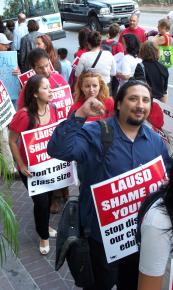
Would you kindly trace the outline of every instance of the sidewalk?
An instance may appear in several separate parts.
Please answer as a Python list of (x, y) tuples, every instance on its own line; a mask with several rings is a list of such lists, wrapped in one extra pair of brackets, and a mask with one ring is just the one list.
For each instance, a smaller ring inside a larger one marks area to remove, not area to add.
[[(19, 236), (20, 248), (18, 258), (13, 257), (9, 251), (7, 261), (0, 271), (0, 290), (56, 290), (54, 289), (63, 290), (75, 290), (80, 289), (75, 286), (66, 264), (57, 272), (54, 271), (55, 257), (55, 239), (50, 239), (50, 244), (51, 248), (50, 253), (46, 256), (41, 255), (38, 248), (39, 240), (34, 228), (33, 211), (33, 203), (21, 181), (17, 180), (12, 184), (13, 208), (19, 223)], [(56, 229), (58, 224), (59, 216), (58, 214), (51, 216), (51, 225)], [(0, 184), (0, 191), (2, 188), (2, 184)]]
[(153, 13), (157, 13), (166, 14), (170, 12), (172, 10), (173, 12), (173, 5), (166, 5), (168, 6), (162, 5), (146, 4), (145, 5), (139, 6), (140, 11), (142, 12)]

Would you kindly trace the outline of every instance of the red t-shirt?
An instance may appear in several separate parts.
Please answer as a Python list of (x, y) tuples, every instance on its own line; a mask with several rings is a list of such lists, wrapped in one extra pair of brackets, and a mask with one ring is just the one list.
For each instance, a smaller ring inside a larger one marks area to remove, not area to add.
[[(51, 89), (55, 89), (55, 88), (67, 85), (67, 83), (65, 79), (57, 72), (52, 72), (51, 71), (50, 76), (48, 79), (50, 84)], [(19, 110), (24, 107), (24, 93), (25, 85), (21, 90), (19, 94), (18, 100), (17, 103), (17, 109)]]
[(145, 42), (147, 39), (146, 35), (145, 34), (145, 30), (143, 28), (139, 27), (135, 28), (137, 29), (132, 29), (129, 27), (125, 29), (121, 32), (119, 39), (119, 42), (122, 42), (122, 39), (123, 35), (128, 34), (132, 34), (136, 35), (136, 36), (141, 43)]
[[(27, 131), (28, 129), (29, 123), (29, 119), (27, 111), (22, 108), (14, 115), (12, 120), (10, 124), (9, 125), (9, 129), (17, 134), (20, 134), (20, 140), (19, 148), (22, 159), (25, 165), (27, 165), (28, 164), (23, 142), (21, 136), (21, 132)], [(48, 125), (49, 125), (58, 121), (58, 114), (56, 113), (56, 109), (54, 106), (50, 105), (49, 104), (50, 112), (50, 119), (48, 123), (43, 125), (44, 124), (39, 125), (41, 124), (36, 125), (35, 128), (42, 127)]]
[[(88, 122), (95, 121), (102, 119), (104, 119), (110, 117), (114, 114), (114, 101), (112, 97), (110, 97), (105, 99), (104, 98), (105, 114), (103, 115), (93, 116), (89, 116), (86, 121)], [(82, 106), (85, 101), (79, 101), (75, 103), (71, 106), (71, 107), (68, 114), (68, 117), (70, 117), (70, 116), (73, 112), (77, 110)]]
[(78, 50), (74, 55), (75, 58), (78, 57), (80, 58), (82, 54), (88, 51), (88, 49), (84, 48), (85, 49), (81, 49), (79, 48)]

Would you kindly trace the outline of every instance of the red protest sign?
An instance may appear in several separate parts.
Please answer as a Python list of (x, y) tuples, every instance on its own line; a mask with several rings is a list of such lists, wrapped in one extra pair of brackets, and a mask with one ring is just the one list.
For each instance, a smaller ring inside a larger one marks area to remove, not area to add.
[(68, 113), (72, 104), (73, 104), (73, 99), (71, 94), (71, 90), (69, 86), (70, 85), (65, 85), (67, 86), (60, 87), (52, 90), (53, 96), (53, 98), (51, 102), (57, 107), (57, 112), (59, 121), (61, 119), (67, 118)]
[(30, 77), (36, 74), (34, 70), (33, 71), (32, 69), (20, 75), (18, 75), (18, 77), (22, 86), (23, 87), (26, 83)]
[[(32, 69), (22, 74), (18, 75), (18, 77), (22, 87), (25, 85), (29, 78), (36, 74), (34, 70)], [(49, 61), (50, 65), (50, 71), (52, 72), (56, 71), (55, 70), (51, 62), (52, 61)]]
[(115, 261), (131, 254), (138, 250), (135, 239), (137, 218), (137, 214), (142, 201), (145, 199), (148, 194), (157, 191), (166, 178), (165, 168), (162, 157), (161, 156), (135, 169), (115, 177), (91, 186), (95, 206), (106, 255), (108, 263)]
[(145, 169), (141, 167), (137, 170), (119, 176), (106, 182), (98, 187), (93, 189), (95, 200), (99, 215), (101, 225), (103, 226), (115, 221), (123, 218), (132, 214), (133, 213), (137, 213), (141, 203), (148, 194), (152, 192), (157, 190), (161, 183), (161, 180), (165, 180), (165, 172), (162, 160), (159, 159), (157, 162), (149, 164)]
[(28, 161), (28, 164), (32, 166), (46, 161), (47, 160), (51, 159), (51, 158), (47, 153), (47, 145), (50, 139), (57, 124), (58, 123), (55, 123), (48, 126), (38, 128), (38, 130), (31, 130), (24, 132), (22, 136), (23, 136), (25, 147), (27, 157)]
[(15, 114), (15, 110), (9, 95), (2, 81), (0, 81), (0, 127), (1, 129), (5, 127), (9, 124), (12, 119), (13, 115)]

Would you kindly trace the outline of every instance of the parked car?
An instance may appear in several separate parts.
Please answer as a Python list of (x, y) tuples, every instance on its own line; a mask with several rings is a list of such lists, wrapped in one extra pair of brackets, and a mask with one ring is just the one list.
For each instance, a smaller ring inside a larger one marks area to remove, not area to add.
[(91, 30), (103, 31), (101, 30), (106, 27), (115, 22), (119, 24), (119, 25), (123, 25), (128, 26), (128, 19), (130, 15), (134, 13), (139, 14), (140, 12), (137, 3), (132, 0), (86, 0), (58, 0), (58, 4), (61, 15), (62, 22), (66, 21), (69, 22), (83, 23), (90, 26)]

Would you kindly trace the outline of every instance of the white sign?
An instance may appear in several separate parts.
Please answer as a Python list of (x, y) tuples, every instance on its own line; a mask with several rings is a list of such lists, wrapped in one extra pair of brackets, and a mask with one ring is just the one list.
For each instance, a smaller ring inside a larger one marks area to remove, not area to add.
[(28, 186), (29, 196), (31, 196), (50, 191), (61, 188), (66, 187), (72, 184), (77, 184), (77, 176), (76, 167), (74, 162), (68, 162), (52, 158), (48, 155), (47, 150), (47, 145), (53, 132), (55, 128), (58, 123), (55, 123), (50, 125), (38, 128), (24, 132), (22, 132), (22, 137), (24, 144), (25, 149), (28, 163), (28, 170), (32, 173), (32, 177), (28, 177)]

